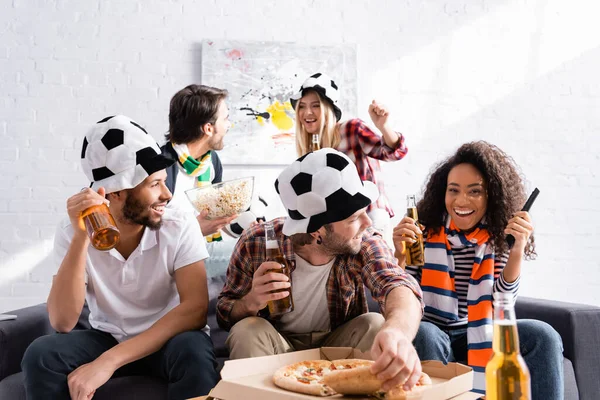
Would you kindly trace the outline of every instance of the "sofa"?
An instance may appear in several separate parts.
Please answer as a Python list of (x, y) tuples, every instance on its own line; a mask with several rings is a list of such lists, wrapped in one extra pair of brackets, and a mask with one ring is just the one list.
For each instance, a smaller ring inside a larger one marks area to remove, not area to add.
[[(600, 398), (600, 307), (520, 297), (516, 305), (517, 318), (526, 318), (542, 320), (553, 326), (562, 337), (564, 348), (565, 399), (593, 400)], [(10, 312), (17, 315), (17, 320), (0, 321), (0, 400), (18, 400), (25, 399), (25, 394), (20, 363), (27, 346), (38, 336), (54, 333), (49, 323), (45, 304), (41, 304)], [(165, 382), (149, 377), (139, 376), (112, 378), (95, 393), (94, 400), (147, 399), (167, 399)], [(215, 346), (215, 352), (220, 367), (227, 358), (228, 353), (224, 344), (228, 333), (218, 327), (216, 320), (216, 298), (210, 301), (208, 322), (211, 328), (211, 336)], [(75, 329), (89, 329), (86, 309), (85, 309)], [(370, 310), (377, 310), (377, 304), (370, 299), (369, 304)]]

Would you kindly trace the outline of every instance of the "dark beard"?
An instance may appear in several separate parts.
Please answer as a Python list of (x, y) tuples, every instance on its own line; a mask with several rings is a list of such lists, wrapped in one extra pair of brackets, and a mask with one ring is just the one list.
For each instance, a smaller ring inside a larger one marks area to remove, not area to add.
[(137, 224), (147, 227), (152, 230), (158, 230), (162, 225), (162, 218), (156, 222), (150, 220), (149, 216), (142, 214), (148, 209), (141, 202), (133, 197), (130, 192), (127, 197), (124, 204), (122, 211), (123, 216), (126, 221)]
[(349, 246), (348, 242), (341, 238), (335, 232), (328, 231), (324, 237), (322, 245), (327, 253), (334, 256), (343, 255), (355, 255), (359, 253), (362, 245), (355, 249), (350, 245)]

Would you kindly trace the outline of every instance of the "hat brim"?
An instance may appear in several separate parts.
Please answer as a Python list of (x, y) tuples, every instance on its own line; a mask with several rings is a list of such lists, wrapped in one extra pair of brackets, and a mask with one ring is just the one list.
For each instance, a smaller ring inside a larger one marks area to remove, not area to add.
[(316, 231), (326, 224), (341, 221), (351, 216), (357, 211), (370, 205), (376, 201), (379, 197), (379, 191), (376, 185), (370, 181), (363, 181), (363, 188), (346, 200), (345, 204), (330, 210), (324, 213), (300, 220), (295, 220), (287, 216), (282, 229), (283, 235), (290, 236), (297, 233), (311, 233)]
[(294, 110), (296, 110), (296, 106), (299, 100), (304, 96), (305, 92), (310, 90), (318, 92), (320, 96), (324, 99), (332, 106), (337, 123), (341, 120), (342, 112), (340, 108), (336, 105), (326, 96), (325, 91), (322, 87), (318, 86), (314, 86), (306, 89), (302, 89), (297, 93), (290, 98), (290, 102)]
[(94, 190), (97, 190), (103, 186), (107, 194), (110, 193), (122, 190), (131, 189), (143, 182), (146, 178), (156, 172), (170, 167), (176, 161), (173, 159), (160, 154), (158, 154), (141, 161), (133, 168), (131, 168), (104, 179), (92, 182), (90, 187)]

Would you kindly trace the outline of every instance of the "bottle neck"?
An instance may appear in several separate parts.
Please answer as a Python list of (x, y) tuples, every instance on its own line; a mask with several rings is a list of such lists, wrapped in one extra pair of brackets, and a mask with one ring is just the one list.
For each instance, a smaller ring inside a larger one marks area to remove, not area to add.
[(320, 138), (319, 134), (315, 134), (317, 133), (313, 134), (312, 133), (311, 149), (312, 151), (316, 151), (320, 149)]
[(493, 348), (494, 352), (498, 352), (506, 354), (520, 354), (519, 342), (516, 319), (514, 307), (512, 302), (502, 301), (494, 301), (494, 325)]

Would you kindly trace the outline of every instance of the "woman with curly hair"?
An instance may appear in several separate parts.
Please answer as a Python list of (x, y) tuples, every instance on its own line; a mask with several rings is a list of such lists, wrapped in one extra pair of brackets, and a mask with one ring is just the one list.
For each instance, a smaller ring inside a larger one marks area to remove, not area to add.
[(408, 153), (404, 141), (404, 136), (391, 128), (388, 121), (389, 109), (373, 100), (368, 110), (372, 122), (380, 133), (373, 132), (362, 120), (357, 118), (341, 121), (342, 111), (338, 105), (339, 90), (334, 81), (325, 74), (317, 73), (307, 79), (296, 94), (292, 96), (290, 100), (296, 114), (296, 148), (299, 157), (313, 150), (313, 144), (320, 148), (330, 147), (343, 152), (355, 163), (361, 179), (371, 181), (377, 185), (380, 195), (376, 202), (369, 206), (368, 213), (373, 222), (373, 227), (385, 233), (391, 234), (390, 220), (394, 213), (385, 193), (379, 161), (396, 161), (401, 159)]
[[(421, 359), (466, 362), (475, 369), (474, 391), (485, 393), (485, 366), (492, 353), (492, 294), (499, 292), (518, 294), (522, 259), (536, 257), (532, 221), (528, 212), (520, 211), (526, 200), (524, 185), (514, 161), (499, 148), (484, 141), (463, 144), (456, 153), (437, 166), (430, 175), (422, 199), (417, 205), (420, 227), (410, 217), (404, 217), (394, 229), (393, 238), (399, 264), (418, 280), (424, 293), (425, 311), (414, 344)], [(521, 352), (530, 370), (533, 399), (562, 399), (564, 390), (561, 337), (549, 324), (535, 320), (517, 320)], [(423, 266), (406, 265), (405, 246), (422, 233), (425, 245)], [(515, 237), (514, 245), (510, 249), (504, 237), (509, 234)]]

